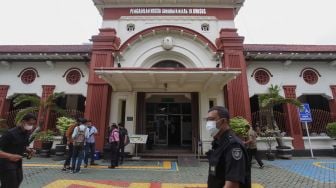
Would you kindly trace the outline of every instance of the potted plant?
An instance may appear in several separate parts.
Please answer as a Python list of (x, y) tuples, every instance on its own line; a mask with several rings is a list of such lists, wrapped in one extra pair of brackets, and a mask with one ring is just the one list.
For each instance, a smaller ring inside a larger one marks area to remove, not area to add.
[(72, 124), (76, 123), (76, 121), (74, 119), (67, 117), (62, 116), (62, 117), (57, 118), (56, 127), (62, 137), (61, 142), (60, 144), (56, 144), (55, 151), (56, 158), (61, 160), (65, 154), (66, 150), (66, 138), (65, 134), (67, 130)]
[[(326, 128), (328, 136), (329, 136), (334, 139), (336, 140), (336, 122), (331, 122), (333, 123), (328, 123)], [(335, 155), (336, 153), (336, 145), (333, 145), (334, 151)]]
[(50, 156), (50, 152), (52, 147), (54, 138), (53, 138), (55, 134), (54, 132), (50, 130), (45, 130), (47, 131), (42, 131), (37, 133), (35, 139), (40, 141), (42, 145), (41, 144), (40, 156), (43, 157), (48, 157)]
[(259, 105), (261, 108), (261, 119), (264, 118), (266, 119), (266, 123), (263, 125), (267, 127), (267, 130), (270, 130), (269, 133), (272, 133), (278, 145), (276, 148), (277, 150), (277, 156), (281, 158), (289, 159), (292, 157), (293, 149), (290, 147), (285, 145), (283, 142), (282, 136), (275, 120), (273, 108), (277, 105), (282, 104), (291, 104), (300, 108), (301, 104), (299, 100), (290, 98), (285, 98), (280, 95), (280, 87), (277, 85), (270, 85), (272, 86), (268, 88), (268, 92), (259, 96)]
[(233, 132), (244, 141), (247, 136), (246, 124), (247, 125), (249, 125), (249, 123), (245, 118), (238, 116), (237, 117), (231, 118), (230, 121), (230, 127)]
[(273, 135), (275, 135), (274, 130), (270, 129), (266, 129), (265, 131), (261, 132), (260, 131), (260, 135), (261, 139), (265, 141), (267, 145), (267, 150), (265, 154), (267, 159), (268, 160), (273, 161), (275, 158), (275, 154), (272, 150), (272, 146), (273, 146), (276, 140), (276, 137)]

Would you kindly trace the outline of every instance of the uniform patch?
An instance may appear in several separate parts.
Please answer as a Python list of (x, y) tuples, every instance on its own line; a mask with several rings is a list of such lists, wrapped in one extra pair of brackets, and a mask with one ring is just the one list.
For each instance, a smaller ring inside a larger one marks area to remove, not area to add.
[(241, 148), (233, 148), (232, 151), (232, 157), (236, 160), (240, 160), (242, 157), (242, 153), (243, 155)]

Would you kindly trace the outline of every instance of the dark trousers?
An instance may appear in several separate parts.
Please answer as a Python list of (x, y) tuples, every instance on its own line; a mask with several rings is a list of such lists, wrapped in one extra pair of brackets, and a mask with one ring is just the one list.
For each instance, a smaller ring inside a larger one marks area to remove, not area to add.
[(87, 166), (88, 162), (88, 158), (90, 157), (90, 163), (93, 164), (94, 162), (95, 145), (95, 144), (96, 143), (86, 143), (85, 148), (85, 155), (84, 162)]
[(72, 170), (75, 171), (79, 171), (80, 169), (81, 164), (83, 159), (84, 151), (84, 146), (74, 146), (73, 148), (72, 165)]
[(263, 162), (261, 160), (256, 148), (254, 149), (247, 149), (247, 151), (249, 156), (250, 164), (252, 160), (252, 157), (254, 156), (259, 165), (259, 166), (263, 166)]
[(124, 160), (124, 152), (125, 146), (120, 146), (119, 150), (119, 154), (120, 164), (122, 164)]
[(0, 171), (0, 174), (1, 188), (19, 188), (20, 185), (23, 179), (23, 175), (22, 168), (17, 168), (19, 169), (8, 170)]
[(111, 166), (114, 167), (118, 166), (118, 162), (119, 152), (118, 143), (116, 142), (112, 142), (111, 145)]
[(71, 166), (70, 165), (71, 160), (73, 153), (73, 144), (71, 143), (67, 146), (69, 147), (68, 154), (65, 161), (64, 166), (65, 167)]

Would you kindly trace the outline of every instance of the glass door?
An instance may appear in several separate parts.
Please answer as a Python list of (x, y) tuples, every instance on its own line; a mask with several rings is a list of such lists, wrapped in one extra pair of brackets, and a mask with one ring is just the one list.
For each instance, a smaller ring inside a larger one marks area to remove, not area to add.
[(155, 133), (154, 144), (157, 145), (168, 145), (168, 115), (155, 115)]

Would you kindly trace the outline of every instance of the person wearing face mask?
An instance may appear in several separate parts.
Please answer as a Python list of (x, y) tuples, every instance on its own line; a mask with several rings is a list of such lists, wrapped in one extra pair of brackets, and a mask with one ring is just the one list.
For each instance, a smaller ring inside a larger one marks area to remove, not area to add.
[(27, 148), (29, 144), (29, 136), (37, 122), (37, 118), (32, 114), (26, 114), (22, 119), (21, 123), (16, 127), (10, 129), (6, 132), (3, 135), (0, 139), (0, 174), (1, 188), (18, 188), (20, 185), (23, 179), (22, 164), (22, 160), (24, 153), (31, 153), (32, 149)]
[(208, 112), (206, 127), (207, 130), (214, 139), (212, 143), (212, 149), (207, 153), (209, 161), (208, 188), (251, 188), (251, 167), (249, 161), (247, 152), (243, 142), (237, 137), (234, 134), (230, 129), (229, 122), (230, 117), (227, 109), (221, 106), (213, 106)]

